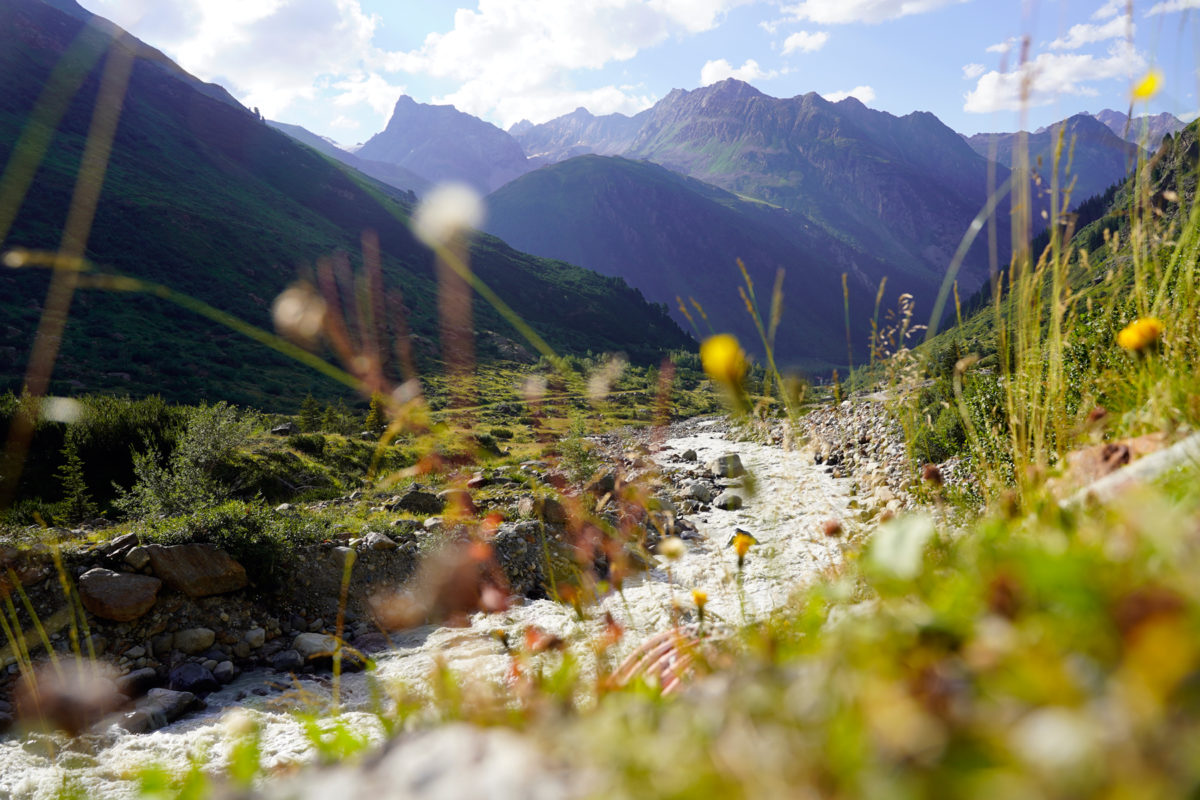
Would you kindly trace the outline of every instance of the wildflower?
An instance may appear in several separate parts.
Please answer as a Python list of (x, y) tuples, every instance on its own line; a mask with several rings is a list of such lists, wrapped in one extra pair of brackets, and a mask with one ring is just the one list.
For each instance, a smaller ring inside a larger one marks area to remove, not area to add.
[(830, 518), (825, 521), (823, 525), (823, 532), (826, 537), (835, 538), (841, 536), (843, 533), (843, 528), (840, 521), (834, 518)]
[(677, 560), (686, 554), (686, 546), (680, 537), (670, 536), (663, 539), (658, 546), (658, 553), (671, 561)]
[(272, 316), (277, 330), (283, 335), (306, 346), (314, 346), (325, 324), (327, 305), (325, 301), (312, 285), (305, 282), (299, 282), (286, 289), (275, 299), (272, 309)]
[(700, 350), (701, 359), (704, 370), (713, 380), (731, 387), (739, 384), (747, 369), (746, 356), (735, 336), (728, 334), (717, 334), (706, 339), (702, 344)]
[(921, 475), (923, 480), (935, 487), (941, 487), (944, 482), (944, 478), (938, 466), (933, 463), (925, 463), (921, 469)]
[(1163, 73), (1157, 69), (1151, 69), (1134, 87), (1132, 91), (1132, 99), (1135, 101), (1143, 101), (1148, 100), (1158, 93), (1161, 87), (1163, 80)]
[(1144, 350), (1155, 343), (1161, 335), (1164, 329), (1162, 321), (1153, 317), (1145, 317), (1137, 320), (1125, 327), (1117, 336), (1117, 344), (1121, 347), (1132, 352), (1138, 352)]
[(733, 546), (738, 557), (738, 566), (739, 570), (743, 567), (745, 557), (752, 545), (758, 544), (757, 539), (748, 532), (738, 528), (728, 544)]
[(693, 589), (692, 594), (693, 602), (702, 615), (703, 610), (707, 603), (708, 599), (707, 593), (705, 591), (698, 589)]

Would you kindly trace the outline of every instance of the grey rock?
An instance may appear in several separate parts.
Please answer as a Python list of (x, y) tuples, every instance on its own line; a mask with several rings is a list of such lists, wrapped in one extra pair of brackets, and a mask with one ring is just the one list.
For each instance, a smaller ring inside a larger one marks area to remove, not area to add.
[(257, 649), (263, 646), (266, 640), (266, 632), (261, 626), (247, 630), (242, 638), (250, 648)]
[(541, 593), (545, 584), (543, 532), (541, 523), (531, 521), (502, 525), (492, 540), (493, 551), (512, 593), (527, 596), (534, 596)]
[(125, 555), (124, 562), (136, 570), (141, 570), (149, 564), (150, 558), (148, 551), (144, 547), (138, 546), (129, 550)]
[(226, 660), (219, 663), (212, 671), (213, 677), (221, 684), (227, 684), (233, 681), (237, 677), (238, 671), (237, 667), (230, 661)]
[(746, 474), (746, 470), (742, 463), (739, 455), (734, 453), (727, 453), (709, 462), (708, 468), (715, 476), (723, 478), (732, 478), (739, 477)]
[(436, 495), (418, 489), (412, 488), (396, 499), (393, 505), (393, 510), (401, 510), (416, 514), (437, 514), (442, 511), (443, 503)]
[(198, 627), (175, 632), (173, 644), (174, 648), (185, 654), (192, 655), (200, 653), (211, 647), (215, 640), (215, 632), (208, 628)]
[(742, 508), (744, 504), (744, 500), (742, 496), (735, 492), (727, 490), (723, 492), (715, 499), (713, 503), (717, 508), (725, 510), (737, 510)]
[(280, 652), (271, 659), (271, 668), (280, 672), (292, 672), (300, 670), (304, 665), (304, 659), (296, 650), (288, 649)]
[(331, 658), (339, 643), (334, 637), (314, 632), (298, 634), (293, 641), (292, 647), (301, 657), (305, 662)]
[(170, 689), (179, 692), (197, 693), (215, 691), (219, 686), (211, 671), (200, 664), (187, 662), (175, 668), (169, 673), (168, 684)]
[(271, 434), (278, 436), (288, 436), (300, 433), (299, 427), (294, 423), (289, 421), (278, 425), (271, 429)]
[(710, 487), (702, 481), (693, 480), (685, 483), (681, 488), (681, 494), (684, 499), (690, 499), (701, 504), (706, 504), (711, 502), (712, 498), (712, 492)]
[(680, 454), (680, 460), (687, 462), (694, 462), (698, 460), (698, 453), (693, 449), (689, 449)]
[(385, 534), (378, 532), (370, 532), (361, 540), (361, 547), (366, 550), (383, 551), (393, 550), (397, 548), (398, 544)]
[(130, 672), (116, 679), (115, 684), (118, 691), (128, 697), (137, 697), (144, 694), (158, 683), (158, 676), (155, 670), (151, 668), (142, 668)]

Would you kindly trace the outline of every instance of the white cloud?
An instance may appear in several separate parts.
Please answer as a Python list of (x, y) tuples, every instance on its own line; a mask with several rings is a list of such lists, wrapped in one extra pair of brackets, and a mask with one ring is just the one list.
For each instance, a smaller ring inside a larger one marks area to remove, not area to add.
[(821, 94), (823, 98), (830, 102), (839, 102), (849, 97), (853, 97), (865, 104), (869, 104), (875, 99), (876, 94), (872, 87), (868, 85), (861, 85), (849, 90)]
[(378, 18), (364, 13), (357, 0), (85, 0), (90, 10), (108, 18), (167, 53), (185, 69), (203, 79), (222, 84), (247, 106), (258, 106), (265, 116), (276, 118), (295, 101), (314, 99), (323, 81), (360, 72), (363, 55), (369, 52)]
[(802, 52), (814, 52), (819, 50), (829, 41), (830, 33), (823, 31), (815, 32), (799, 31), (788, 36), (783, 43), (783, 54), (787, 55), (798, 50)]
[(1013, 37), (1008, 38), (1001, 42), (986, 47), (986, 52), (992, 53), (1005, 54), (1009, 53), (1016, 45), (1022, 41), (1020, 37)]
[(910, 15), (928, 12), (953, 4), (964, 3), (971, 0), (803, 0), (797, 4), (783, 7), (783, 11), (798, 20), (805, 20), (820, 24), (865, 23), (875, 23)]
[(1092, 19), (1105, 19), (1116, 16), (1125, 12), (1127, 7), (1128, 0), (1106, 0), (1103, 5), (1092, 14)]
[(1146, 59), (1123, 41), (1111, 46), (1106, 57), (1084, 54), (1043, 53), (1012, 71), (1006, 72), (991, 71), (981, 76), (975, 88), (965, 96), (964, 111), (980, 113), (1038, 107), (1050, 104), (1061, 95), (1093, 97), (1099, 93), (1091, 84), (1100, 81), (1130, 77), (1146, 69)]
[(962, 70), (964, 79), (973, 80), (984, 74), (986, 68), (983, 64), (977, 63), (972, 63), (963, 66)]
[(1084, 45), (1122, 37), (1133, 31), (1133, 25), (1124, 16), (1116, 16), (1101, 24), (1095, 24), (1085, 23), (1072, 26), (1065, 37), (1061, 37), (1053, 41), (1047, 46), (1051, 49), (1078, 49)]
[(1164, 0), (1166, 1), (1157, 3), (1147, 11), (1147, 16), (1190, 10), (1200, 9), (1200, 0)]
[(574, 71), (600, 69), (613, 62), (622, 62), (671, 37), (696, 34), (716, 27), (730, 9), (749, 0), (606, 0), (602, 2), (568, 3), (557, 0), (479, 0), (476, 10), (458, 8), (450, 31), (429, 34), (418, 49), (386, 55), (380, 65), (388, 70), (417, 73), (458, 82), (458, 88), (438, 101), (450, 102), (468, 113), (494, 118), (505, 127), (523, 118), (539, 121), (573, 110), (581, 98), (591, 94), (606, 98), (609, 109), (638, 110), (645, 98), (616, 94), (622, 92), (616, 85), (581, 91), (572, 86), (567, 75)]
[(740, 67), (734, 68), (726, 59), (708, 60), (701, 69), (700, 86), (707, 86), (729, 78), (733, 78), (748, 82), (761, 79), (768, 79), (778, 76), (778, 71), (764, 71), (755, 60), (749, 59)]
[(334, 81), (330, 84), (332, 88), (341, 92), (333, 97), (333, 104), (338, 107), (351, 107), (364, 103), (386, 119), (392, 111), (398, 97), (406, 91), (403, 85), (393, 85), (377, 73), (357, 72), (341, 80)]

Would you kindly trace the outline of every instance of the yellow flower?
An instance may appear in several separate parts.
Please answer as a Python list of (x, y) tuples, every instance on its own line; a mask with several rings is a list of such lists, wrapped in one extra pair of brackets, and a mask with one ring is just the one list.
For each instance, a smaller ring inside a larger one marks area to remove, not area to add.
[(703, 367), (706, 373), (714, 380), (732, 386), (739, 384), (747, 369), (745, 354), (735, 336), (728, 334), (717, 334), (706, 339), (701, 345), (700, 352)]
[(757, 539), (749, 533), (741, 529), (735, 529), (735, 533), (728, 544), (733, 546), (738, 557), (738, 565), (739, 569), (743, 566), (745, 557), (752, 545), (758, 544)]
[(1157, 69), (1151, 69), (1134, 87), (1132, 91), (1132, 97), (1134, 101), (1141, 101), (1148, 100), (1158, 93), (1161, 87), (1163, 79), (1163, 73)]
[(693, 589), (692, 596), (693, 601), (697, 608), (702, 611), (706, 605), (708, 600), (707, 592), (699, 589)]
[(1124, 349), (1136, 352), (1141, 351), (1155, 343), (1159, 338), (1164, 330), (1164, 326), (1161, 320), (1151, 317), (1146, 317), (1137, 320), (1125, 327), (1117, 336), (1117, 344)]

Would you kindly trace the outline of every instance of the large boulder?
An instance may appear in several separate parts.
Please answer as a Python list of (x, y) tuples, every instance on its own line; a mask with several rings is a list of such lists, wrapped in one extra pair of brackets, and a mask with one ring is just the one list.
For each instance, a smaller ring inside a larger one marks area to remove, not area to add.
[(215, 632), (211, 629), (204, 627), (198, 627), (177, 631), (174, 635), (173, 646), (181, 652), (188, 655), (195, 655), (203, 652), (212, 647), (215, 641)]
[(219, 684), (210, 670), (199, 664), (187, 661), (169, 672), (169, 688), (176, 692), (192, 693), (211, 692), (219, 688)]
[(153, 606), (162, 583), (157, 577), (117, 572), (102, 568), (93, 568), (79, 578), (78, 586), (80, 597), (85, 608), (97, 617), (118, 622), (132, 621), (147, 613)]
[(724, 478), (734, 478), (742, 476), (746, 474), (746, 470), (738, 454), (734, 453), (727, 453), (709, 462), (708, 467), (709, 471), (717, 477)]
[(223, 551), (209, 544), (186, 544), (173, 546), (151, 545), (146, 547), (152, 571), (169, 586), (194, 598), (227, 593), (245, 588), (248, 582), (245, 568)]
[(439, 514), (443, 509), (444, 503), (434, 494), (411, 487), (407, 492), (397, 498), (392, 505), (393, 510), (401, 510), (416, 514)]

